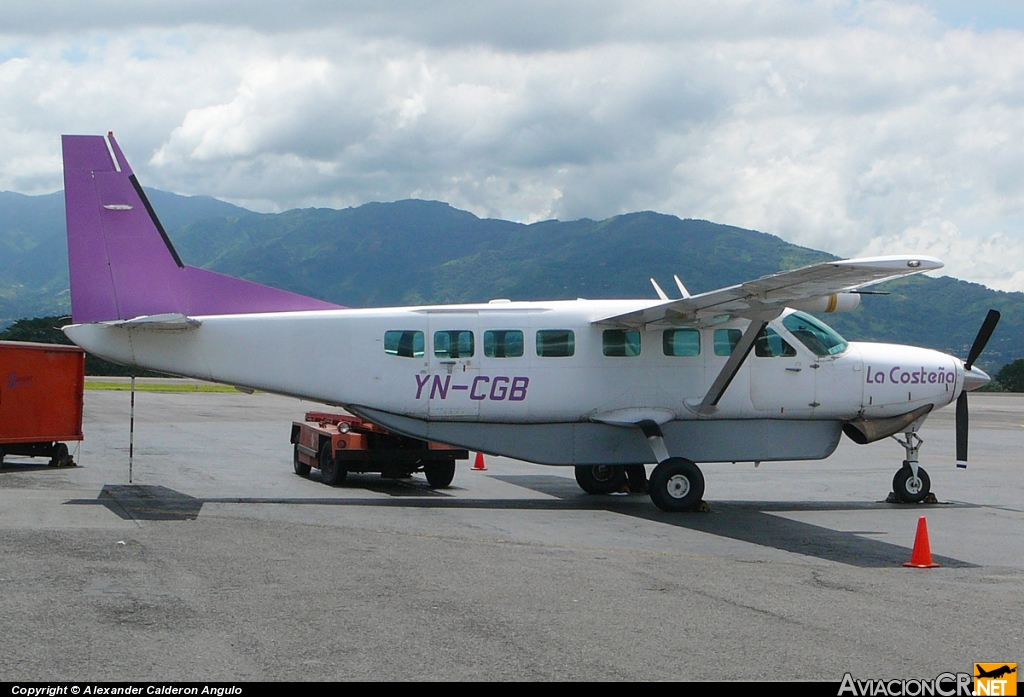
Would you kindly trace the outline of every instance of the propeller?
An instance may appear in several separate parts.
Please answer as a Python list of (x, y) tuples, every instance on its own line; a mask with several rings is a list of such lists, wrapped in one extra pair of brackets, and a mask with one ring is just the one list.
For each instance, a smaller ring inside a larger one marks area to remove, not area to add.
[(965, 376), (963, 389), (956, 405), (956, 465), (960, 468), (966, 468), (968, 460), (968, 433), (969, 429), (968, 400), (967, 392), (986, 383), (987, 375), (982, 382), (982, 376), (976, 376), (974, 387), (969, 386), (973, 365), (986, 346), (1000, 319), (1000, 313), (992, 308), (988, 313), (979, 331), (964, 363)]

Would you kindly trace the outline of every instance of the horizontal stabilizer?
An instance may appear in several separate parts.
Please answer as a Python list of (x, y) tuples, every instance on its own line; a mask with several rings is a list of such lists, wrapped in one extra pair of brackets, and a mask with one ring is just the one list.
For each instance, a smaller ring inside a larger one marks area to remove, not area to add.
[(202, 323), (198, 320), (179, 314), (168, 313), (159, 315), (140, 316), (129, 320), (122, 320), (112, 321), (101, 323), (107, 326), (140, 329), (165, 330), (188, 330), (198, 328)]

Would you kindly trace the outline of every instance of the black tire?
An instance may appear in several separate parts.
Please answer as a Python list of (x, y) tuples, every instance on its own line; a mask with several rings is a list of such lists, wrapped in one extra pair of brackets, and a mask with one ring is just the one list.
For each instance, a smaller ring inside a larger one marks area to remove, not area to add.
[(694, 511), (701, 503), (705, 487), (704, 479), (701, 471), (695, 463), (684, 458), (672, 457), (660, 463), (653, 471), (649, 483), (650, 497), (657, 507), (668, 512)]
[(623, 467), (615, 465), (600, 465), (596, 466), (578, 466), (574, 467), (577, 484), (587, 493), (597, 495), (608, 494), (620, 491), (626, 483), (626, 475)]
[(337, 486), (343, 484), (347, 477), (347, 470), (333, 455), (331, 442), (327, 441), (321, 447), (319, 453), (318, 460), (322, 482), (330, 486)]
[(913, 480), (911, 467), (905, 462), (903, 467), (893, 477), (893, 490), (902, 503), (920, 503), (930, 494), (930, 479), (924, 468), (918, 466), (918, 481)]
[(435, 462), (424, 465), (424, 471), (427, 481), (431, 488), (439, 489), (448, 487), (453, 480), (455, 472), (455, 461), (449, 461)]
[(2, 447), (0, 447), (0, 468), (2, 468), (4, 463), (5, 454)]
[(627, 465), (623, 468), (627, 478), (630, 493), (637, 494), (645, 494), (649, 492), (648, 482), (645, 465), (641, 464), (635, 464), (633, 465)]
[(302, 462), (300, 458), (299, 448), (297, 444), (294, 449), (293, 458), (293, 465), (295, 473), (296, 474), (303, 477), (308, 477), (311, 470), (311, 466)]
[(54, 447), (49, 465), (52, 467), (62, 467), (67, 466), (73, 462), (68, 447), (65, 443), (56, 443)]

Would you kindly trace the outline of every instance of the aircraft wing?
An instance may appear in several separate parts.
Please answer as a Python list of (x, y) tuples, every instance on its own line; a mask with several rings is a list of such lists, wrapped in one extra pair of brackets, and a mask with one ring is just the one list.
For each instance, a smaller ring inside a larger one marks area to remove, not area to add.
[(595, 320), (596, 324), (634, 329), (653, 324), (671, 326), (698, 324), (720, 316), (756, 318), (771, 318), (778, 315), (787, 305), (849, 291), (897, 278), (942, 268), (945, 264), (931, 257), (885, 256), (818, 263), (792, 270), (764, 276), (755, 280), (681, 299), (661, 302), (646, 308)]

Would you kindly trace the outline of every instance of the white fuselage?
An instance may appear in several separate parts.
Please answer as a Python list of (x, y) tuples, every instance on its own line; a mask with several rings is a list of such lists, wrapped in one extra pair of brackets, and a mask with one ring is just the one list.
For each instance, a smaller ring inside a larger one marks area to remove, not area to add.
[[(740, 319), (699, 329), (699, 349), (691, 332), (684, 355), (667, 355), (665, 328), (648, 328), (632, 336), (629, 351), (609, 347), (604, 327), (594, 321), (651, 305), (639, 300), (574, 300), (195, 317), (200, 326), (181, 330), (87, 324), (67, 327), (68, 336), (87, 350), (120, 363), (256, 389), (302, 397), (348, 408), (400, 432), (549, 464), (649, 462), (653, 459), (633, 421), (648, 418), (664, 425), (670, 452), (701, 461), (818, 458), (832, 453), (843, 422), (901, 415), (929, 404), (938, 409), (956, 399), (963, 384), (963, 364), (957, 359), (933, 350), (885, 344), (853, 343), (835, 356), (817, 356), (781, 324), (785, 314), (768, 325), (795, 350), (795, 355), (770, 357), (751, 353), (710, 416), (694, 410), (728, 359), (716, 351), (716, 330), (743, 330), (749, 322)], [(495, 336), (509, 344), (495, 349)], [(461, 337), (462, 351), (451, 350)]]

